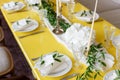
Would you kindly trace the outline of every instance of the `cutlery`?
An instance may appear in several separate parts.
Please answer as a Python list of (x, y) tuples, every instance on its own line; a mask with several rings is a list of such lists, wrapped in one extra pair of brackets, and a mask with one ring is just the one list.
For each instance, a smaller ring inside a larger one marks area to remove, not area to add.
[(19, 38), (23, 38), (29, 36), (37, 34), (44, 32), (45, 31), (37, 31), (39, 32), (35, 32), (27, 35), (19, 36)]
[(19, 10), (21, 11), (9, 12), (7, 13), (10, 14), (21, 12), (25, 12), (29, 10)]
[[(95, 21), (93, 22), (98, 22), (105, 21), (101, 18)], [(87, 22), (88, 24), (92, 24), (92, 22)]]
[(30, 60), (35, 61), (41, 57), (35, 57), (37, 58), (33, 58)]
[(59, 80), (67, 80), (71, 78), (75, 77), (79, 75), (79, 73), (74, 73), (72, 74), (67, 76)]

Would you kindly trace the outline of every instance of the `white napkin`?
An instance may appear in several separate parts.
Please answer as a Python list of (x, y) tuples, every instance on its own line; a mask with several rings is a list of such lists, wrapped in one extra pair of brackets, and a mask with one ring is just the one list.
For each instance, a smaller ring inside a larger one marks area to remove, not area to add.
[[(78, 12), (75, 14), (76, 18), (79, 18), (77, 19), (82, 20), (88, 22), (92, 22), (93, 14), (89, 14), (91, 13), (88, 11), (86, 11), (86, 17), (85, 15), (81, 16), (81, 15), (83, 12), (84, 11), (79, 11), (81, 12)], [(96, 20), (100, 17), (99, 16), (96, 12), (95, 20)]]
[(27, 23), (27, 20), (27, 19), (23, 19), (21, 20), (20, 20), (16, 22), (17, 28), (16, 27), (15, 31), (23, 30), (33, 25), (33, 22), (30, 20), (28, 20), (29, 21), (31, 21)]
[(16, 5), (15, 6), (15, 2), (11, 1), (12, 2), (6, 3), (4, 4), (3, 7), (8, 10), (10, 10), (14, 9)]
[[(54, 60), (53, 62), (52, 58), (51, 60), (48, 59), (51, 58), (51, 56), (49, 54), (47, 57), (47, 61), (43, 56), (43, 60), (45, 60), (45, 64), (41, 65), (40, 66), (40, 61), (38, 60), (35, 65), (35, 69), (36, 67), (40, 72), (42, 76), (47, 76), (47, 75), (59, 73), (61, 71), (62, 71), (67, 68), (68, 65), (67, 64), (65, 61), (65, 59), (63, 58), (59, 59), (63, 62), (58, 62)], [(50, 64), (53, 63), (53, 65)], [(51, 61), (52, 61), (52, 62), (51, 63)], [(47, 64), (47, 65), (46, 66), (46, 64)], [(48, 57), (49, 57), (49, 58), (48, 58)]]
[(105, 66), (101, 65), (100, 63), (96, 63), (95, 65), (98, 70), (105, 71), (111, 68), (112, 68), (112, 67), (114, 64), (114, 57), (108, 53), (105, 54), (105, 59), (101, 58), (101, 62), (102, 61), (107, 65)]
[[(74, 23), (71, 27), (67, 29), (63, 37), (63, 40), (67, 43), (65, 44), (69, 44), (68, 45), (71, 49), (75, 51), (79, 51), (80, 53), (84, 52), (80, 50), (83, 50), (80, 48), (85, 48), (87, 45), (89, 37), (90, 32), (90, 28), (88, 27), (84, 27), (78, 23)], [(94, 42), (95, 38), (95, 33), (93, 30), (92, 41), (91, 39), (91, 44)]]

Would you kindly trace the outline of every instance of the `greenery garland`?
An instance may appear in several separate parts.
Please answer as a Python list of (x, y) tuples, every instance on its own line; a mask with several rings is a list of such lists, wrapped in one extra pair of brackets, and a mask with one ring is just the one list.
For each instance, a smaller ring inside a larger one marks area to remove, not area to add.
[[(44, 0), (42, 0), (42, 7), (47, 10), (47, 17), (49, 21), (52, 26), (56, 26), (57, 22), (55, 10), (54, 12), (53, 7), (53, 3), (49, 2), (49, 3)], [(69, 23), (65, 22), (65, 20), (61, 18), (60, 17), (59, 21), (60, 19), (59, 24), (64, 31), (64, 33), (67, 29), (68, 28), (71, 26)]]
[[(90, 48), (87, 58), (87, 62), (89, 65), (86, 69), (86, 71), (81, 75), (77, 76), (76, 80), (88, 80), (90, 78), (94, 78), (94, 80), (96, 79), (97, 75), (100, 75), (101, 77), (101, 75), (98, 69), (96, 69), (95, 65), (96, 61), (100, 63), (101, 65), (106, 66), (106, 65), (101, 59), (101, 58), (105, 59), (105, 52), (102, 50), (99, 49), (102, 48), (101, 44), (95, 45), (96, 44), (92, 44), (90, 47)], [(95, 73), (95, 75), (93, 76), (90, 74)], [(98, 57), (97, 54), (100, 54)]]

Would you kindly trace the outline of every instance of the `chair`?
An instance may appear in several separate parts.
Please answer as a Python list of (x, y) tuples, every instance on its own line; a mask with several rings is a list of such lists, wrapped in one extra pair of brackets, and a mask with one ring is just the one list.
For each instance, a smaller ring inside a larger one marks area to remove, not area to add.
[(4, 33), (2, 28), (0, 26), (0, 43), (3, 44), (4, 44)]
[(0, 78), (6, 76), (7, 74), (11, 74), (12, 75), (14, 70), (13, 67), (14, 69), (13, 61), (10, 51), (5, 47), (4, 46), (0, 46)]

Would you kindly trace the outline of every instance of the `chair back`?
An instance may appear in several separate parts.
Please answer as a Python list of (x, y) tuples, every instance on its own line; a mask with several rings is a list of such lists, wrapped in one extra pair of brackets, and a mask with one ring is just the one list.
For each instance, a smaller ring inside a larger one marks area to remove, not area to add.
[(0, 43), (4, 38), (4, 33), (2, 28), (0, 26)]
[(9, 73), (13, 70), (13, 60), (10, 52), (6, 47), (2, 46), (0, 46), (0, 77), (5, 75)]

